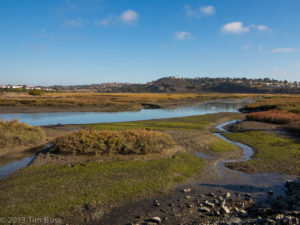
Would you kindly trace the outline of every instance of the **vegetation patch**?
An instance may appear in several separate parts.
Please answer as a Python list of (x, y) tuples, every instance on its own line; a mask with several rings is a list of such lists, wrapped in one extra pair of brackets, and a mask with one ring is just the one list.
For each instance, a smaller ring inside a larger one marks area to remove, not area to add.
[(300, 115), (298, 115), (294, 113), (278, 110), (270, 110), (268, 111), (254, 112), (247, 115), (247, 119), (257, 121), (274, 123), (281, 124), (287, 124), (297, 120), (300, 120)]
[(300, 114), (300, 96), (290, 95), (281, 95), (279, 96), (269, 96), (264, 99), (258, 100), (258, 101), (248, 105), (245, 108), (252, 111), (269, 110), (274, 109), (281, 110), (298, 114)]
[(230, 168), (237, 169), (248, 172), (267, 172), (287, 174), (296, 175), (300, 176), (300, 142), (297, 140), (291, 138), (280, 136), (270, 132), (262, 132), (250, 131), (248, 132), (229, 133), (223, 134), (228, 138), (232, 140), (246, 144), (252, 147), (255, 151), (253, 158), (249, 161), (246, 162), (232, 163), (227, 164)]
[(39, 127), (33, 127), (27, 124), (18, 122), (17, 120), (12, 120), (14, 121), (0, 121), (0, 150), (4, 148), (11, 147), (31, 145), (37, 144), (43, 141), (45, 137), (45, 134), (43, 130)]
[(163, 151), (164, 149), (172, 147), (175, 144), (170, 135), (162, 132), (143, 129), (135, 130), (128, 130), (116, 131), (106, 130), (100, 131), (92, 129), (84, 129), (77, 132), (57, 138), (54, 144), (53, 149), (59, 153), (63, 153), (66, 154), (70, 153), (75, 154), (92, 154), (96, 155), (108, 153), (127, 154), (136, 154), (159, 153)]
[(209, 144), (210, 151), (211, 150), (216, 152), (231, 151), (237, 151), (239, 148), (236, 146), (223, 140), (219, 138), (215, 140)]
[(137, 129), (148, 128), (158, 130), (171, 130), (175, 129), (188, 130), (202, 130), (206, 129), (210, 127), (219, 121), (225, 120), (223, 121), (229, 120), (243, 118), (243, 115), (238, 113), (217, 113), (213, 114), (201, 115), (174, 118), (166, 119), (148, 120), (142, 121), (122, 122), (114, 123), (110, 123), (94, 124), (86, 125), (87, 128), (91, 128), (99, 130), (112, 130), (133, 129)]
[(76, 206), (92, 205), (101, 206), (120, 201), (145, 197), (148, 197), (168, 191), (173, 185), (184, 182), (188, 178), (198, 173), (200, 173), (204, 165), (203, 159), (197, 157), (187, 153), (180, 153), (171, 158), (163, 158), (146, 161), (127, 161), (119, 160), (99, 162), (90, 162), (83, 164), (78, 164), (73, 167), (53, 165), (47, 165), (39, 167), (35, 166), (26, 167), (0, 182), (0, 216), (43, 216), (74, 215), (72, 212)]

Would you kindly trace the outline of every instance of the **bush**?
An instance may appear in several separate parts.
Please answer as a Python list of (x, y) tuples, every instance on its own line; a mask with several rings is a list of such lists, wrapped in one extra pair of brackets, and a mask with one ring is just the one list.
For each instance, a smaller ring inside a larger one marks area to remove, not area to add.
[(278, 110), (270, 110), (268, 111), (264, 111), (251, 113), (247, 115), (247, 119), (256, 121), (267, 122), (275, 123), (280, 124), (286, 124), (290, 123), (294, 121), (300, 120), (300, 116), (296, 114), (284, 111)]
[(162, 132), (157, 131), (145, 130), (133, 130), (113, 131), (107, 130), (101, 131), (84, 129), (77, 132), (64, 136), (57, 138), (54, 144), (53, 149), (59, 153), (63, 153), (68, 154), (68, 153), (79, 154), (96, 154), (114, 153), (125, 154), (136, 154), (159, 153), (164, 149), (173, 146), (174, 142), (170, 136)]
[(33, 127), (27, 124), (18, 122), (18, 120), (15, 120), (11, 121), (0, 121), (0, 149), (2, 148), (9, 147), (32, 144), (37, 144), (44, 140), (45, 136), (45, 134), (43, 130), (39, 127)]
[(43, 90), (39, 89), (31, 89), (33, 90), (29, 90), (28, 94), (29, 92), (29, 95), (38, 96), (42, 95), (44, 93)]

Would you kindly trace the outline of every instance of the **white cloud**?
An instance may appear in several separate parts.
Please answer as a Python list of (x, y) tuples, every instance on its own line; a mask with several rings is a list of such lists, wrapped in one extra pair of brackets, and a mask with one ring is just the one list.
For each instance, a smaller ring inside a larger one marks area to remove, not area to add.
[(123, 23), (130, 24), (136, 23), (138, 20), (139, 15), (136, 11), (132, 10), (128, 10), (124, 11), (120, 16), (120, 19)]
[(89, 23), (89, 20), (88, 19), (78, 18), (77, 19), (73, 19), (65, 20), (63, 24), (64, 26), (71, 27), (82, 27), (87, 23)]
[(215, 14), (215, 10), (214, 6), (208, 5), (210, 6), (203, 6), (199, 8), (194, 9), (189, 5), (185, 5), (184, 8), (186, 12), (187, 15), (191, 17), (194, 17), (199, 18), (203, 16), (207, 16)]
[(215, 14), (215, 10), (214, 6), (203, 6), (205, 7), (201, 7), (200, 10), (204, 15), (211, 15)]
[(265, 31), (269, 29), (267, 26), (263, 25), (257, 25), (253, 24), (249, 26), (244, 26), (244, 24), (242, 22), (238, 21), (234, 22), (232, 22), (224, 25), (221, 29), (222, 32), (226, 33), (230, 33), (237, 34), (246, 33), (250, 31), (251, 29), (255, 29), (259, 31)]
[(257, 30), (262, 31), (268, 30), (268, 27), (264, 25), (259, 25), (255, 28), (257, 28)]
[(292, 48), (275, 48), (277, 49), (273, 49), (272, 52), (273, 53), (286, 53), (294, 51), (294, 49)]
[(131, 25), (136, 24), (138, 21), (139, 15), (136, 11), (132, 10), (126, 10), (120, 15), (110, 15), (105, 18), (96, 20), (94, 21), (94, 25), (97, 26), (103, 26), (103, 27), (116, 25), (121, 23)]
[(180, 41), (184, 40), (188, 40), (193, 38), (193, 36), (190, 32), (182, 31), (180, 32), (175, 32), (174, 37), (175, 35), (175, 39)]
[(251, 30), (247, 27), (244, 27), (243, 23), (238, 21), (236, 22), (234, 22), (226, 24), (221, 28), (221, 31), (225, 33), (230, 33), (237, 34), (246, 33), (250, 31)]

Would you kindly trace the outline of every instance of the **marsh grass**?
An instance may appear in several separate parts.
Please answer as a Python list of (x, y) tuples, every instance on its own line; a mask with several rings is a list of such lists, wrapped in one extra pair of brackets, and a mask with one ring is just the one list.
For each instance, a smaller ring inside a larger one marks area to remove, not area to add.
[(252, 147), (256, 151), (253, 157), (250, 161), (237, 163), (230, 163), (229, 166), (233, 168), (243, 170), (249, 172), (267, 172), (289, 174), (296, 175), (300, 175), (300, 143), (298, 140), (286, 137), (281, 136), (270, 132), (264, 132), (251, 131), (247, 132), (229, 133), (223, 134), (228, 138), (232, 140), (246, 144)]
[(56, 152), (60, 153), (69, 154), (89, 154), (98, 155), (111, 153), (116, 154), (137, 154), (160, 153), (165, 149), (172, 147), (175, 144), (170, 135), (162, 132), (143, 129), (131, 130), (124, 130), (118, 131), (104, 130), (100, 131), (92, 129), (84, 129), (79, 131), (60, 137), (55, 140), (53, 148)]
[(246, 106), (246, 109), (258, 111), (259, 110), (270, 110), (274, 109), (281, 110), (293, 113), (300, 114), (300, 96), (298, 95), (277, 95), (279, 96), (274, 95), (273, 96), (269, 96), (265, 99), (261, 99), (256, 102), (253, 103)]
[(0, 150), (4, 148), (20, 146), (32, 145), (37, 144), (43, 141), (45, 137), (45, 132), (39, 127), (33, 127), (29, 125), (24, 123), (20, 123), (20, 122), (16, 120), (11, 120), (13, 121), (0, 121)]
[(239, 148), (236, 146), (221, 139), (217, 139), (215, 140), (209, 144), (209, 147), (211, 151), (220, 152), (233, 151), (237, 151)]
[(72, 167), (67, 166), (49, 165), (38, 167), (33, 166), (22, 169), (13, 175), (0, 182), (0, 188), (2, 193), (6, 193), (0, 195), (0, 216), (45, 216), (72, 215), (72, 210), (77, 206), (82, 206), (86, 204), (94, 204), (102, 206), (114, 202), (123, 201), (155, 195), (168, 191), (173, 185), (184, 182), (188, 178), (201, 171), (204, 165), (204, 160), (187, 153), (180, 153), (171, 158), (163, 158), (146, 161), (121, 161), (90, 162), (83, 164), (79, 164)]
[(174, 118), (166, 119), (146, 120), (142, 121), (122, 122), (113, 123), (91, 124), (87, 125), (84, 127), (100, 130), (112, 130), (133, 129), (137, 129), (148, 128), (158, 130), (170, 130), (174, 129), (179, 130), (203, 130), (211, 127), (217, 123), (222, 120), (227, 120), (239, 118), (243, 118), (243, 115), (236, 113), (216, 113), (214, 114), (200, 115)]
[(254, 112), (247, 115), (247, 119), (250, 120), (265, 122), (275, 123), (280, 124), (287, 124), (295, 121), (300, 120), (300, 115), (293, 113), (280, 110), (267, 110), (269, 111)]

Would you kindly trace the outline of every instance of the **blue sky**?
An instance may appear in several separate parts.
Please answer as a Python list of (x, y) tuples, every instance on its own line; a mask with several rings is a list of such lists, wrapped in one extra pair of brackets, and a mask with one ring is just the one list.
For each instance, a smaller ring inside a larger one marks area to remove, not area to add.
[(107, 82), (146, 82), (165, 76), (175, 75), (185, 77), (205, 76), (214, 77), (224, 76), (258, 78), (267, 76), (275, 79), (300, 80), (300, 0), (141, 0), (0, 0), (0, 83), (39, 85), (70, 84), (85, 84)]

